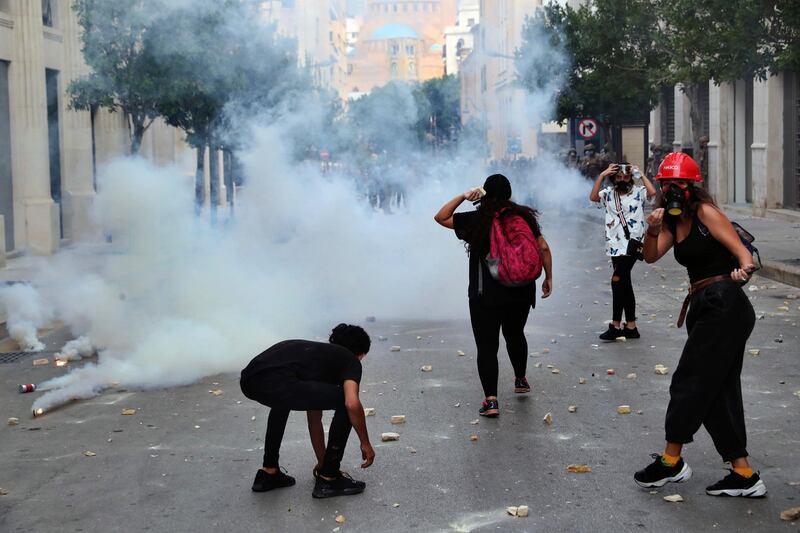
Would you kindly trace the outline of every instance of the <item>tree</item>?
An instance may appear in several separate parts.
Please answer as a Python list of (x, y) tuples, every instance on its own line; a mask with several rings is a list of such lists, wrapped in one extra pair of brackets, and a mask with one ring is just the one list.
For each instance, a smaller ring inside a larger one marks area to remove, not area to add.
[(368, 94), (350, 103), (348, 114), (348, 121), (360, 143), (368, 146), (371, 153), (380, 154), (385, 152), (389, 157), (396, 157), (416, 146), (413, 126), (418, 122), (417, 107), (413, 86), (407, 83), (395, 81), (374, 89)]
[[(516, 55), (517, 77), (522, 86), (533, 92), (541, 89), (555, 78), (563, 76), (565, 83), (555, 96), (555, 118), (561, 120), (586, 116), (602, 117), (606, 127), (618, 125), (628, 120), (639, 119), (648, 113), (658, 101), (659, 87), (652, 74), (664, 63), (664, 52), (656, 47), (652, 35), (659, 31), (659, 17), (653, 9), (651, 0), (595, 0), (576, 9), (552, 2), (539, 9), (526, 22), (523, 29), (523, 43)], [(541, 50), (552, 50), (566, 57), (549, 63)]]
[(91, 71), (88, 75), (72, 80), (67, 89), (72, 109), (93, 111), (100, 107), (124, 113), (129, 127), (131, 154), (138, 154), (143, 135), (157, 115), (157, 105), (160, 95), (159, 73), (142, 42), (155, 13), (160, 11), (158, 0), (133, 0), (122, 2), (115, 0), (76, 0), (73, 6), (82, 29), (81, 40), (84, 59)]
[[(157, 109), (167, 123), (185, 131), (189, 144), (197, 149), (195, 193), (198, 210), (204, 199), (204, 156), (207, 146), (212, 154), (224, 146), (238, 146), (246, 143), (246, 128), (252, 119), (275, 107), (288, 93), (304, 84), (305, 79), (299, 72), (288, 42), (278, 39), (272, 26), (262, 25), (251, 11), (253, 3), (245, 0), (197, 0), (190, 3), (180, 4), (155, 20), (145, 39), (145, 45), (163, 73), (163, 82)], [(218, 200), (218, 165), (210, 166), (212, 217)]]
[(460, 99), (460, 83), (457, 77), (450, 75), (439, 78), (430, 79), (416, 86), (414, 90), (414, 96), (417, 107), (417, 119), (415, 128), (418, 140), (423, 143), (431, 142), (436, 146), (454, 146), (461, 128)]

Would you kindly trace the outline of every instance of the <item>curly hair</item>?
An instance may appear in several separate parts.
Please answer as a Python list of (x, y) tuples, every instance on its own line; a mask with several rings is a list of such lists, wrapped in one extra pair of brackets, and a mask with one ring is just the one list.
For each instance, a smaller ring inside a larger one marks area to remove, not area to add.
[(341, 346), (348, 349), (355, 355), (368, 354), (371, 344), (370, 338), (364, 329), (359, 326), (341, 323), (332, 330), (329, 339), (329, 343)]

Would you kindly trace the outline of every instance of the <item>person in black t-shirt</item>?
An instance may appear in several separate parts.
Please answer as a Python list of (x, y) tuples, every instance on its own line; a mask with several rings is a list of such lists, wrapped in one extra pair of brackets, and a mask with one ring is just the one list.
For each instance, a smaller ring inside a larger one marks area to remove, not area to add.
[[(361, 327), (339, 323), (332, 331), (328, 344), (304, 340), (288, 340), (276, 344), (255, 357), (241, 373), (240, 385), (244, 396), (271, 408), (267, 426), (263, 465), (257, 474), (251, 490), (258, 492), (294, 485), (296, 480), (279, 470), (279, 451), (290, 410), (307, 411), (309, 430), (318, 462), (314, 470), (316, 481), (312, 496), (318, 498), (362, 493), (366, 484), (340, 471), (340, 466), (351, 427), (355, 430), (361, 442), (362, 468), (367, 468), (373, 463), (375, 455), (368, 436), (364, 411), (358, 395), (362, 372), (361, 361), (370, 348), (370, 338)], [(329, 441), (326, 449), (321, 418), (323, 410), (335, 410), (329, 433)]]
[[(535, 282), (520, 287), (507, 287), (494, 280), (484, 259), (489, 252), (491, 227), (495, 214), (502, 210), (509, 210), (523, 217), (529, 225), (537, 241), (541, 255), (545, 278), (542, 284), (542, 298), (548, 297), (552, 289), (552, 261), (550, 249), (539, 228), (536, 211), (526, 206), (519, 205), (511, 201), (511, 186), (507, 178), (501, 174), (494, 174), (486, 179), (484, 184), (485, 196), (474, 190), (458, 195), (443, 206), (434, 218), (442, 226), (455, 230), (456, 236), (465, 242), (469, 253), (469, 285), (468, 292), (471, 323), (476, 344), (478, 370), (485, 397), (479, 412), (481, 416), (495, 417), (499, 415), (499, 406), (497, 396), (499, 335), (502, 328), (508, 353), (515, 373), (515, 393), (530, 393), (530, 386), (526, 377), (527, 355), (527, 344), (523, 330), (531, 307), (535, 307), (536, 291)], [(480, 206), (475, 212), (455, 213), (456, 209), (466, 200), (475, 202), (480, 200)]]

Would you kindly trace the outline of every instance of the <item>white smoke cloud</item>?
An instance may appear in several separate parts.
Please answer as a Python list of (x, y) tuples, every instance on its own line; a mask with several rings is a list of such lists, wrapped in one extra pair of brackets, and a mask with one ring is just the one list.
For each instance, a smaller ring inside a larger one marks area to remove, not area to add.
[(37, 329), (46, 325), (53, 320), (52, 309), (46, 304), (38, 291), (29, 284), (14, 284), (0, 288), (0, 311), (7, 315), (7, 327), (10, 337), (17, 342), (21, 350), (37, 352), (44, 350), (45, 346), (38, 338)]

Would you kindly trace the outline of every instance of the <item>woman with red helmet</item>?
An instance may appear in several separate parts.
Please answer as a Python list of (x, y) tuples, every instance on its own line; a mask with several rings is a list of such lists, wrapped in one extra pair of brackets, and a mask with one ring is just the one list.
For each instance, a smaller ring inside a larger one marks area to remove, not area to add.
[(702, 180), (699, 166), (689, 155), (675, 152), (665, 157), (656, 176), (662, 191), (660, 206), (647, 217), (648, 228), (643, 250), (644, 259), (649, 263), (655, 262), (673, 248), (676, 260), (688, 270), (691, 286), (678, 323), (679, 328), (685, 315), (688, 337), (670, 387), (670, 399), (665, 419), (666, 445), (663, 455), (653, 454), (654, 462), (634, 475), (635, 482), (642, 487), (660, 487), (669, 482), (683, 482), (691, 478), (692, 470), (681, 457), (682, 446), (690, 442), (701, 425), (705, 426), (723, 460), (732, 464), (730, 474), (720, 481), (706, 488), (707, 495), (761, 497), (768, 491), (759, 475), (749, 465), (746, 447), (746, 433), (740, 380), (745, 346), (755, 322), (754, 310), (741, 287), (755, 269), (752, 255), (743, 244), (732, 224), (717, 206), (712, 198), (699, 184)]

